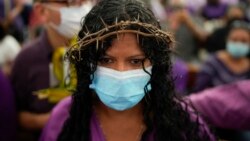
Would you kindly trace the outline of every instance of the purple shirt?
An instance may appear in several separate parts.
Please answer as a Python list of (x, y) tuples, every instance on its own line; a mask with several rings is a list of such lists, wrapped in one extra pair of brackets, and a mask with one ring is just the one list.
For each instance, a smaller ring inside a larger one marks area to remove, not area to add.
[(41, 100), (36, 97), (33, 93), (35, 91), (50, 87), (49, 86), (49, 63), (51, 62), (52, 48), (48, 40), (46, 32), (44, 32), (38, 39), (32, 42), (23, 48), (23, 49), (17, 57), (14, 64), (12, 72), (11, 80), (15, 94), (17, 99), (17, 103), (18, 111), (27, 111), (37, 113), (45, 113), (50, 111), (54, 105), (47, 102), (47, 100)]
[(194, 94), (188, 97), (191, 101), (193, 105), (206, 119), (209, 123), (217, 127), (231, 129), (246, 130), (244, 129), (250, 130), (250, 80), (247, 80), (243, 81), (239, 81), (239, 82), (221, 86), (215, 88), (209, 89), (208, 89), (198, 94)]
[(217, 5), (205, 5), (202, 9), (202, 14), (205, 18), (209, 20), (214, 19), (222, 18), (225, 14), (227, 10), (228, 6), (225, 4), (221, 3)]
[[(56, 141), (58, 136), (63, 128), (64, 120), (65, 122), (69, 115), (69, 109), (71, 105), (71, 97), (67, 97), (54, 108), (52, 112), (51, 117), (49, 121), (43, 131), (40, 141)], [(105, 138), (100, 126), (100, 124), (95, 114), (93, 112), (92, 117), (90, 123), (91, 137), (92, 141), (105, 141)], [(154, 136), (150, 136), (150, 140), (148, 141), (153, 141), (152, 138)]]
[[(49, 121), (44, 129), (43, 133), (40, 139), (40, 141), (56, 141), (58, 136), (61, 131), (61, 130), (63, 127), (64, 121), (68, 118), (69, 114), (69, 109), (71, 105), (71, 97), (68, 97), (61, 102), (53, 109), (50, 120)], [(105, 141), (104, 138), (104, 136), (101, 131), (101, 128), (100, 128), (95, 115), (93, 113), (93, 115), (90, 122), (91, 130), (91, 137), (93, 141)]]
[(0, 69), (0, 141), (14, 141), (16, 136), (16, 126), (17, 128), (16, 116), (14, 100), (14, 95), (13, 95), (11, 87), (7, 79), (6, 79)]
[[(65, 122), (69, 115), (69, 111), (71, 104), (71, 97), (67, 97), (58, 104), (53, 110), (49, 121), (43, 131), (40, 141), (56, 141), (58, 136), (60, 133), (63, 127), (64, 122)], [(105, 141), (105, 138), (102, 131), (98, 120), (95, 114), (93, 112), (92, 117), (90, 122), (91, 137), (92, 141)], [(202, 119), (200, 118), (198, 118), (198, 119), (202, 126), (200, 134), (201, 133), (208, 133), (209, 137), (210, 137), (211, 141), (215, 141), (215, 140), (214, 136), (210, 133), (206, 125)], [(188, 110), (192, 119), (196, 119), (197, 115), (193, 114), (193, 109), (190, 109), (190, 107), (188, 107)], [(153, 141), (153, 134), (152, 132), (149, 136), (149, 141)]]
[(238, 81), (243, 80), (249, 79), (250, 75), (250, 70), (248, 70), (245, 72), (239, 74), (235, 73), (228, 68), (218, 57), (216, 54), (214, 55), (213, 55), (205, 62), (200, 71), (197, 77), (196, 84), (194, 90), (196, 92), (203, 90), (207, 88), (221, 85), (226, 84), (227, 84)]

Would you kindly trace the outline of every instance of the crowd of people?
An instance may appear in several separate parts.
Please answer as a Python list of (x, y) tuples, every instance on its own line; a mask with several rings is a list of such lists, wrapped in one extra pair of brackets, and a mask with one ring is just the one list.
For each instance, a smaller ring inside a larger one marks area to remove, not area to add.
[(214, 141), (218, 140), (239, 141), (250, 141), (250, 135), (250, 64), (250, 1), (246, 0), (33, 0), (0, 0), (0, 141), (78, 141), (82, 140), (103, 141), (185, 141)]

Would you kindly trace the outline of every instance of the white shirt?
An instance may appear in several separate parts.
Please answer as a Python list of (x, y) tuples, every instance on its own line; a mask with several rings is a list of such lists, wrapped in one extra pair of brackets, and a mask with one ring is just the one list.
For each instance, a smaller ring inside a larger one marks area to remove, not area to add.
[(20, 45), (17, 40), (13, 37), (9, 35), (5, 36), (0, 42), (0, 66), (4, 65), (6, 62), (10, 61), (14, 61), (15, 58), (20, 51), (21, 49)]

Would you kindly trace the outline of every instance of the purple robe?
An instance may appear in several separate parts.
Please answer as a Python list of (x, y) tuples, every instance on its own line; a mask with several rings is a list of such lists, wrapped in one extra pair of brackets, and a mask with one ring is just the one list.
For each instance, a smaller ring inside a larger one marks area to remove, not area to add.
[(8, 81), (4, 76), (2, 72), (0, 70), (0, 141), (14, 141), (16, 136), (16, 130), (17, 124), (15, 106), (14, 100), (14, 96), (10, 85)]
[[(43, 132), (40, 138), (40, 141), (56, 141), (58, 136), (60, 133), (63, 127), (63, 125), (66, 119), (68, 118), (69, 114), (69, 109), (71, 105), (71, 97), (68, 97), (63, 100), (53, 109), (49, 122), (48, 122), (46, 127), (43, 130)], [(98, 119), (97, 119), (95, 114), (93, 114), (90, 123), (91, 136), (92, 141), (105, 141), (105, 138), (101, 129)], [(202, 127), (199, 133), (201, 134), (199, 135), (206, 134), (204, 133), (208, 134), (211, 141), (215, 141), (215, 139), (213, 135), (210, 132), (204, 121), (199, 117), (198, 119), (200, 124)], [(188, 107), (188, 110), (192, 119), (196, 119), (198, 115), (194, 114), (193, 109), (190, 108), (192, 107)], [(149, 136), (149, 137), (148, 141), (153, 141), (153, 134), (152, 132)]]
[(217, 127), (230, 129), (245, 130), (249, 130), (250, 128), (250, 80), (246, 80), (244, 81), (240, 81), (236, 83), (232, 83), (227, 85), (220, 86), (210, 89), (208, 89), (197, 94), (194, 94), (188, 97), (191, 101), (193, 105), (206, 119), (209, 123)]
[[(42, 135), (40, 139), (40, 141), (56, 141), (59, 134), (63, 126), (64, 121), (68, 118), (69, 114), (69, 109), (71, 105), (71, 97), (68, 97), (65, 99), (56, 106), (53, 110), (51, 116), (52, 117), (47, 124), (47, 125), (44, 129)], [(102, 132), (96, 116), (93, 114), (90, 122), (91, 133), (91, 137), (93, 141), (106, 141)]]

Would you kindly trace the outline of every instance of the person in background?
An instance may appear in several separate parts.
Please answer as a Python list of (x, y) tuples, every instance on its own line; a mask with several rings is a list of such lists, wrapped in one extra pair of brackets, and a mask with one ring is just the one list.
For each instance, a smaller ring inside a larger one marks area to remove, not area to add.
[(7, 33), (8, 33), (14, 37), (15, 37), (17, 41), (21, 44), (23, 44), (26, 39), (26, 32), (29, 21), (30, 14), (32, 9), (32, 5), (28, 4), (26, 0), (0, 0), (0, 21), (4, 23), (3, 26), (7, 29)]
[(244, 10), (241, 5), (230, 5), (232, 6), (228, 7), (224, 20), (224, 26), (220, 27), (216, 29), (210, 34), (208, 36), (205, 42), (205, 48), (208, 52), (213, 53), (217, 51), (222, 50), (226, 48), (226, 44), (227, 36), (230, 30), (231, 25), (234, 21), (238, 20), (242, 20), (243, 21), (245, 17)]
[(233, 82), (246, 79), (249, 79), (250, 75), (250, 60), (247, 56), (250, 52), (250, 27), (248, 23), (241, 21), (237, 21), (233, 22), (227, 38), (226, 49), (215, 53), (206, 61), (199, 72), (194, 90), (196, 92), (203, 90), (207, 88), (216, 86)]
[(92, 5), (91, 1), (85, 0), (38, 0), (34, 5), (34, 10), (38, 11), (39, 15), (44, 22), (44, 31), (37, 39), (27, 44), (16, 58), (12, 71), (11, 77), (11, 81), (16, 98), (18, 114), (18, 119), (20, 127), (20, 138), (24, 137), (28, 137), (32, 140), (37, 140), (40, 134), (40, 131), (44, 126), (48, 120), (51, 110), (55, 104), (55, 103), (61, 99), (52, 100), (45, 94), (49, 95), (53, 93), (53, 89), (49, 89), (57, 87), (60, 91), (54, 93), (58, 95), (69, 94), (64, 86), (64, 81), (68, 74), (66, 65), (63, 64), (63, 58), (65, 47), (70, 46), (70, 42), (79, 31), (80, 29), (80, 21), (88, 12), (91, 9)]
[(3, 141), (16, 141), (16, 131), (17, 127), (16, 116), (16, 111), (14, 99), (14, 95), (12, 90), (11, 87), (10, 83), (1, 70), (0, 68), (0, 140)]
[(198, 52), (200, 48), (200, 43), (204, 42), (206, 40), (207, 36), (208, 33), (203, 29), (203, 20), (198, 16), (192, 15), (188, 8), (183, 6), (181, 3), (173, 3), (175, 4), (170, 7), (170, 12), (168, 20), (168, 25), (167, 29), (172, 31), (174, 33), (176, 40), (176, 54), (178, 57), (186, 62), (197, 62), (198, 58)]
[(11, 71), (12, 65), (16, 56), (17, 56), (21, 49), (21, 47), (17, 40), (12, 36), (8, 34), (7, 35), (6, 29), (3, 24), (4, 23), (0, 22), (0, 67), (2, 70), (5, 76), (9, 77)]
[(62, 101), (54, 108), (49, 121), (43, 131), (40, 141), (103, 141), (107, 140), (112, 141), (137, 141), (141, 140), (160, 141), (179, 141), (186, 140), (197, 141), (216, 140), (209, 131), (206, 125), (181, 99), (177, 97), (175, 93), (171, 70), (171, 62), (170, 55), (173, 48), (173, 40), (171, 35), (161, 30), (159, 23), (151, 11), (139, 0), (102, 0), (88, 13), (82, 24), (82, 28), (78, 35), (79, 42), (79, 46), (70, 48), (67, 55), (68, 59), (74, 64), (77, 72), (77, 88), (73, 96)]
[(221, 2), (221, 0), (207, 0), (207, 4), (201, 9), (201, 15), (207, 20), (209, 20), (221, 18), (225, 15), (228, 5), (224, 3)]

